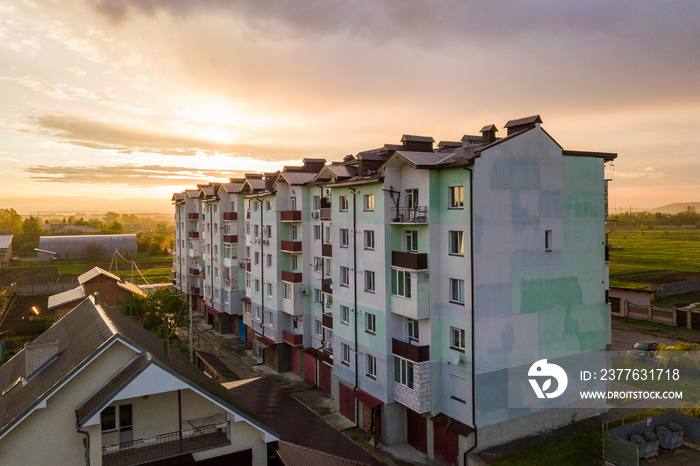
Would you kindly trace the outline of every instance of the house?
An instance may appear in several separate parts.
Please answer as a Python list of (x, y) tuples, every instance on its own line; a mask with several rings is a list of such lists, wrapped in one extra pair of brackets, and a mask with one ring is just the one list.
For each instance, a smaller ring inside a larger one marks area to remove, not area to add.
[(91, 295), (0, 368), (0, 463), (5, 465), (20, 464), (166, 464), (267, 464), (268, 446), (280, 438), (276, 433), (252, 414), (234, 395), (202, 373), (175, 349), (110, 307), (101, 305)]
[(78, 287), (64, 292), (49, 296), (48, 301), (48, 310), (56, 312), (57, 320), (71, 310), (81, 301), (86, 297), (98, 293), (100, 301), (109, 306), (116, 306), (120, 304), (129, 297), (134, 294), (145, 296), (145, 293), (136, 285), (98, 267), (94, 268), (84, 273), (78, 277)]
[[(605, 350), (611, 342), (604, 229), (606, 205), (603, 169), (617, 154), (563, 149), (542, 127), (542, 119), (536, 115), (507, 122), (503, 138), (494, 124), (484, 125), (480, 136), (466, 135), (459, 141), (436, 141), (430, 136), (404, 135), (399, 144), (385, 144), (322, 166), (292, 168), (269, 174), (246, 174), (237, 201), (243, 200), (243, 215), (238, 215), (238, 262), (245, 258), (245, 293), (241, 300), (245, 338), (267, 365), (281, 371), (290, 369), (331, 395), (339, 412), (385, 444), (407, 443), (441, 463), (458, 464), (465, 453), (537, 432), (591, 414), (570, 406), (545, 411), (508, 406), (508, 371), (525, 363), (511, 356), (529, 351), (587, 353)], [(221, 258), (209, 253), (199, 256), (196, 272), (209, 277)], [(207, 244), (191, 231), (189, 252)], [(184, 245), (175, 252), (180, 260), (188, 255)]]
[(12, 258), (12, 243), (13, 235), (0, 235), (0, 268), (4, 264), (6, 264), (10, 262)]

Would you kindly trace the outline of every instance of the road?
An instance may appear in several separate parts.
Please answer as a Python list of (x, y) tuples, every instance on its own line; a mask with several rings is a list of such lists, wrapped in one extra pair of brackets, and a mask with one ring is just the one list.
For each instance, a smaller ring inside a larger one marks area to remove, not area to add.
[(667, 345), (673, 345), (678, 341), (672, 339), (637, 333), (628, 331), (613, 329), (612, 332), (612, 351), (628, 351), (637, 341), (653, 341), (663, 343)]

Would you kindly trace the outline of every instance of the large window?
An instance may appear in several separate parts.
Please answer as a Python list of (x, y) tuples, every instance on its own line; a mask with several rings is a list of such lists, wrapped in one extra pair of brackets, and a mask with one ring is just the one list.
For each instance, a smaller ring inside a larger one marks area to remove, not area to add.
[(448, 240), (449, 246), (449, 255), (464, 255), (464, 231), (449, 231), (449, 236)]
[(370, 313), (366, 313), (365, 316), (365, 328), (366, 332), (374, 334), (376, 333), (376, 318), (375, 314)]
[(364, 272), (365, 282), (365, 291), (374, 292), (375, 290), (375, 273), (372, 271), (366, 271)]
[(349, 204), (347, 195), (343, 196), (339, 196), (339, 211), (348, 211), (348, 206)]
[(368, 354), (366, 356), (366, 375), (371, 378), (375, 380), (377, 373), (377, 367), (376, 357)]
[(450, 327), (450, 344), (451, 348), (463, 351), (465, 351), (466, 347), (466, 333), (464, 329), (460, 329), (455, 327)]
[(342, 305), (340, 305), (340, 317), (341, 323), (348, 324), (349, 324), (350, 311), (348, 306)]
[(410, 389), (414, 389), (414, 370), (413, 363), (407, 360), (401, 358), (397, 356), (394, 356), (394, 373), (395, 377), (394, 380), (400, 384), (405, 386)]
[(365, 245), (365, 249), (374, 249), (375, 245), (374, 230), (365, 230), (364, 233)]
[(349, 233), (347, 228), (341, 228), (340, 231), (340, 247), (348, 247), (349, 243)]
[(349, 272), (349, 268), (345, 266), (341, 266), (340, 269), (340, 285), (343, 286), (349, 286), (349, 276), (350, 276)]
[(367, 211), (374, 211), (374, 195), (372, 194), (367, 194), (369, 195), (364, 195), (364, 210)]
[(453, 186), (448, 188), (449, 198), (449, 208), (453, 209), (458, 208), (463, 208), (464, 204), (464, 186)]
[(391, 269), (391, 282), (392, 290), (391, 288), (392, 295), (399, 296), (407, 298), (411, 298), (411, 275), (410, 271), (404, 270)]
[(455, 303), (464, 304), (464, 280), (451, 278), (449, 279), (450, 291), (450, 301)]
[(341, 343), (341, 363), (345, 365), (349, 365), (350, 361), (350, 346), (344, 343)]

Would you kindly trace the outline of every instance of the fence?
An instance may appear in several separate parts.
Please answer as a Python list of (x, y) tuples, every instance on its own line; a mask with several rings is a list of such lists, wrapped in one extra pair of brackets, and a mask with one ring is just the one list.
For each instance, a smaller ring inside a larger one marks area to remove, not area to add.
[(46, 295), (52, 295), (76, 288), (79, 284), (75, 283), (54, 283), (52, 284), (30, 285), (21, 285), (17, 287), (18, 294), (27, 296)]
[(700, 278), (695, 280), (690, 280), (656, 285), (654, 288), (655, 297), (658, 298), (692, 292), (700, 291)]

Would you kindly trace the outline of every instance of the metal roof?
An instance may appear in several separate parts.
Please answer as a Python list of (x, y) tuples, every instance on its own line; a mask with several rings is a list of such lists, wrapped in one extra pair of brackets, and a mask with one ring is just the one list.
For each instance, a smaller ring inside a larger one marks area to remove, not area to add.
[(99, 267), (95, 267), (82, 274), (78, 278), (78, 283), (82, 285), (83, 284), (101, 275), (112, 279), (116, 281), (120, 281), (119, 277)]
[(84, 299), (86, 295), (83, 286), (79, 286), (75, 288), (53, 295), (49, 296), (48, 301), (48, 309), (50, 310), (56, 307), (69, 303)]
[(534, 115), (522, 118), (508, 121), (503, 128), (508, 128), (528, 124), (542, 123), (542, 120), (539, 115)]
[(302, 185), (311, 182), (315, 178), (316, 174), (314, 171), (313, 173), (307, 172), (281, 172), (279, 176), (283, 178), (290, 185)]
[(9, 248), (13, 237), (13, 235), (0, 235), (0, 248), (4, 249)]

